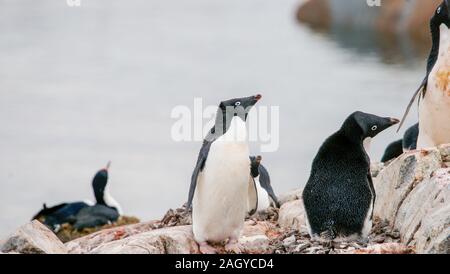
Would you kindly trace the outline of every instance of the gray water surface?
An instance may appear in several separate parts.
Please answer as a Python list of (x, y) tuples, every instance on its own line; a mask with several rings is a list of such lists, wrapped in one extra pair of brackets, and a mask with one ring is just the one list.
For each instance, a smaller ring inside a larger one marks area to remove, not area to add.
[[(295, 21), (295, 12), (300, 0), (189, 0), (145, 0), (123, 1), (82, 0), (81, 7), (68, 7), (65, 0), (0, 0), (0, 236), (4, 236), (18, 226), (28, 221), (44, 202), (50, 205), (61, 202), (93, 199), (90, 183), (95, 172), (111, 160), (110, 192), (121, 204), (126, 214), (137, 216), (143, 220), (160, 218), (167, 209), (177, 207), (186, 201), (191, 174), (201, 142), (174, 142), (169, 134), (174, 121), (169, 115), (177, 104), (192, 107), (195, 97), (202, 97), (205, 105), (216, 105), (220, 100), (262, 93), (261, 106), (280, 106), (280, 146), (277, 152), (263, 154), (263, 160), (271, 174), (275, 192), (280, 193), (304, 185), (308, 178), (311, 161), (323, 140), (339, 128), (344, 118), (357, 109), (381, 115), (399, 117), (423, 74), (424, 62), (418, 61), (404, 63), (386, 62), (376, 49), (343, 47), (331, 37), (313, 32)], [(401, 137), (392, 128), (373, 140), (372, 158), (378, 161), (386, 144)], [(365, 33), (360, 33), (356, 40), (364, 40)], [(410, 116), (409, 125), (416, 119), (414, 113)], [(259, 153), (257, 146), (252, 146), (253, 154)]]

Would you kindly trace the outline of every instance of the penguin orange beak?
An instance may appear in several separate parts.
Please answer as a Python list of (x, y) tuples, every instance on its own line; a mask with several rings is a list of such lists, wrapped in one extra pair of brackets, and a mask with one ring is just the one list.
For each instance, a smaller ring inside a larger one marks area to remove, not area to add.
[(258, 94), (254, 96), (255, 100), (258, 101), (262, 98), (262, 95), (260, 94)]
[(390, 121), (392, 125), (398, 124), (400, 121), (399, 119), (394, 118), (390, 118)]

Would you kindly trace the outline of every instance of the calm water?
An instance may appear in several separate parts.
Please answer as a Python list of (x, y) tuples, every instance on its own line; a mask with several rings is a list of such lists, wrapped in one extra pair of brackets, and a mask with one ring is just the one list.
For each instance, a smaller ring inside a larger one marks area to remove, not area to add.
[[(111, 159), (110, 189), (112, 194), (123, 206), (125, 213), (137, 216), (144, 220), (160, 217), (168, 208), (180, 206), (186, 200), (190, 177), (200, 146), (199, 142), (176, 143), (171, 139), (170, 130), (174, 121), (170, 116), (172, 108), (177, 105), (193, 106), (194, 97), (202, 97), (206, 105), (217, 104), (220, 100), (260, 93), (264, 96), (261, 104), (280, 106), (280, 146), (277, 152), (263, 154), (263, 160), (271, 173), (275, 191), (280, 193), (303, 185), (307, 179), (311, 161), (324, 138), (334, 132), (349, 113), (359, 110), (398, 117), (422, 75), (423, 63), (419, 61), (391, 62), (369, 43), (351, 43), (348, 33), (328, 35), (314, 33), (295, 22), (295, 12), (300, 0), (210, 0), (118, 1), (83, 0), (80, 8), (69, 8), (64, 0), (0, 0), (0, 237), (26, 222), (38, 210), (44, 201), (48, 204), (94, 198), (89, 184), (95, 172)], [(387, 143), (401, 137), (390, 130), (374, 140), (372, 157), (378, 160)], [(357, 42), (370, 38), (370, 34), (363, 32), (353, 37)]]

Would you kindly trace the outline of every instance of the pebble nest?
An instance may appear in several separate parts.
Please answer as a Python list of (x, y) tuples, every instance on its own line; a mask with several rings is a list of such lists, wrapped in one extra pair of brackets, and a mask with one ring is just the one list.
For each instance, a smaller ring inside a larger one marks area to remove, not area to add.
[[(140, 221), (138, 218), (129, 216), (120, 216), (118, 220), (115, 222), (101, 226), (89, 228), (85, 228), (81, 230), (75, 229), (72, 225), (68, 223), (62, 224), (60, 229), (55, 233), (58, 238), (64, 243), (68, 242), (73, 240), (93, 233), (101, 230), (127, 225), (139, 223)], [(45, 219), (41, 218), (39, 221), (44, 224)]]
[(388, 244), (381, 248), (377, 253), (393, 253), (410, 254), (415, 253), (413, 249), (408, 247), (400, 248), (398, 244), (400, 244), (400, 232), (391, 229), (389, 223), (378, 219), (374, 219), (374, 224), (368, 242), (354, 242), (338, 241), (316, 240), (311, 239), (307, 231), (287, 231), (282, 233), (279, 237), (272, 241), (270, 245), (273, 249), (273, 254), (335, 254), (368, 253), (372, 253), (370, 247), (378, 246), (381, 244)]
[[(306, 230), (302, 231), (292, 230), (287, 231), (280, 228), (277, 222), (279, 209), (271, 207), (267, 210), (252, 216), (247, 216), (246, 221), (252, 220), (254, 223), (261, 222), (269, 222), (273, 225), (274, 231), (268, 232), (276, 237), (271, 238), (268, 253), (275, 254), (341, 254), (358, 253), (362, 254), (369, 253), (386, 253), (413, 254), (415, 249), (401, 245), (399, 232), (391, 228), (388, 222), (375, 218), (373, 222), (374, 224), (368, 242), (352, 242), (338, 241), (312, 240)], [(188, 225), (192, 224), (191, 212), (184, 207), (169, 210), (158, 224), (158, 228)], [(371, 247), (377, 247), (376, 249)]]

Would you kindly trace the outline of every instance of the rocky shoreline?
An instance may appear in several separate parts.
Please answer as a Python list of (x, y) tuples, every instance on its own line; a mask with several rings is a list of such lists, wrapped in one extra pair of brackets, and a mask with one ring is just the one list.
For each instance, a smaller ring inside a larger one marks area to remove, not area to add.
[[(301, 190), (298, 189), (280, 196), (281, 209), (270, 208), (266, 213), (247, 218), (240, 242), (246, 254), (373, 254), (450, 253), (450, 144), (433, 149), (406, 153), (387, 165), (373, 164), (372, 169), (377, 196), (374, 214), (374, 224), (368, 243), (316, 241), (311, 240), (306, 230), (304, 213), (301, 200)], [(190, 213), (183, 207), (175, 210), (169, 210), (161, 220), (137, 223), (110, 227), (64, 243), (52, 232), (36, 220), (22, 226), (11, 235), (0, 242), (0, 253), (91, 254), (107, 254), (111, 253), (130, 254), (178, 254), (199, 253), (199, 248), (193, 237)], [(217, 246), (218, 253), (225, 253), (222, 247)]]

